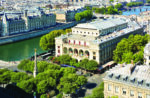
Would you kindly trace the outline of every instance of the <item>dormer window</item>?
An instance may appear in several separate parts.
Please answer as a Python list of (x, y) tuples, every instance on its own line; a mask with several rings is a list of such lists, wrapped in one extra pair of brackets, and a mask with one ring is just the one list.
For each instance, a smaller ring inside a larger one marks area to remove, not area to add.
[(126, 76), (122, 78), (124, 79), (122, 80), (127, 81), (128, 77), (129, 76)]
[(119, 79), (120, 77), (120, 75), (116, 75), (116, 79)]
[(142, 85), (143, 84), (143, 80), (138, 80), (138, 85)]
[(113, 75), (113, 73), (110, 73), (110, 74), (108, 75), (111, 79)]
[(146, 86), (149, 87), (150, 87), (150, 83), (146, 83)]
[(133, 84), (135, 82), (135, 78), (131, 78), (130, 80)]

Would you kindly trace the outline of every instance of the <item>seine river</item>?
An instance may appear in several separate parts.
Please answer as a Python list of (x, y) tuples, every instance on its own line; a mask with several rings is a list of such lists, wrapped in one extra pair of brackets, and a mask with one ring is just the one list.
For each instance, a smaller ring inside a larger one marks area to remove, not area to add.
[(40, 37), (36, 37), (36, 38), (25, 40), (22, 41), (9, 44), (3, 45), (0, 46), (0, 60), (11, 61), (16, 61), (28, 58), (34, 55), (34, 51), (35, 47), (37, 50), (37, 54), (45, 52), (45, 51), (42, 50), (39, 46)]
[[(29, 58), (30, 57), (34, 55), (34, 50), (36, 47), (38, 55), (40, 53), (46, 52), (44, 51), (39, 47), (39, 43), (40, 37), (36, 37), (38, 38), (28, 39), (30, 40), (25, 40), (18, 42), (9, 44), (3, 45), (0, 46), (0, 60), (11, 61), (16, 61)], [(123, 12), (123, 15), (130, 15), (134, 14), (138, 15), (140, 12), (140, 9), (138, 8), (135, 10), (134, 10)], [(149, 8), (148, 11), (149, 9), (150, 11), (150, 6), (144, 6), (139, 8), (143, 9), (141, 11), (146, 11), (145, 7), (146, 8)]]

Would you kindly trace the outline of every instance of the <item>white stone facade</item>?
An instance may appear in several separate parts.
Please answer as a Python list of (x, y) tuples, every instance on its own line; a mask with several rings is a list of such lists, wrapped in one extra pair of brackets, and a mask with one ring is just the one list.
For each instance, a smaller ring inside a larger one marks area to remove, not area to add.
[(19, 15), (15, 14), (17, 15), (13, 15), (5, 14), (3, 15), (2, 24), (1, 36), (11, 35), (17, 33), (26, 32), (34, 30), (42, 29), (48, 27), (56, 25), (56, 15), (52, 14), (46, 14), (41, 10), (37, 10), (36, 15), (32, 13), (33, 14), (26, 12), (28, 11), (25, 11), (23, 16)]
[(150, 43), (149, 43), (145, 46), (144, 51), (144, 62), (145, 64), (150, 66)]
[(132, 21), (128, 21), (125, 19), (121, 19), (111, 18), (113, 19), (103, 20), (97, 20), (93, 22), (83, 24), (79, 24), (76, 26), (72, 28), (72, 32), (68, 34), (64, 35), (62, 35), (59, 37), (55, 38), (55, 42), (56, 56), (59, 56), (64, 54), (68, 54), (79, 61), (85, 58), (87, 58), (91, 60), (96, 60), (99, 64), (103, 64), (107, 62), (112, 59), (113, 51), (115, 48), (118, 42), (123, 38), (127, 38), (130, 34), (134, 34), (141, 33), (143, 32), (143, 28), (140, 27), (137, 23)]

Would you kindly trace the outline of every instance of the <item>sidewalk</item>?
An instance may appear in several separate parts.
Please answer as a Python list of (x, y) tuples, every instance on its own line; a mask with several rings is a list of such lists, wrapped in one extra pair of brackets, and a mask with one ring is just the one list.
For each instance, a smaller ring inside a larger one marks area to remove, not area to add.
[(2, 68), (6, 68), (14, 66), (16, 66), (21, 62), (19, 61), (11, 61), (9, 62), (0, 60), (0, 70)]

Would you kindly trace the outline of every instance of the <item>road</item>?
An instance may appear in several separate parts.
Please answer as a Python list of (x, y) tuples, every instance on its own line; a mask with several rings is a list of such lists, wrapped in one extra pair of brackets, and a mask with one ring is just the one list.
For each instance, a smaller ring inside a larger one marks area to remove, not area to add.
[(77, 98), (85, 98), (83, 97), (88, 96), (92, 94), (92, 90), (100, 85), (101, 82), (103, 82), (102, 78), (103, 79), (104, 76), (105, 78), (106, 72), (102, 74), (96, 74), (90, 77), (86, 77), (88, 78), (88, 83), (83, 87), (81, 91), (79, 91), (79, 97)]

